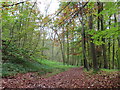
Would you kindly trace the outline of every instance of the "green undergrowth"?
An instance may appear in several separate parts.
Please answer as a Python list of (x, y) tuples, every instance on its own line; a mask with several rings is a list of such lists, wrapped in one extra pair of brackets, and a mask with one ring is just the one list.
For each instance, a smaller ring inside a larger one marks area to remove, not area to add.
[(90, 69), (88, 72), (85, 68), (84, 71), (85, 72), (88, 74), (94, 75), (95, 74), (101, 74), (106, 73), (107, 74), (116, 73), (120, 70), (116, 69), (100, 69), (97, 71), (92, 70), (94, 69)]
[[(67, 70), (70, 68), (73, 68), (78, 66), (67, 65), (63, 65), (63, 63), (54, 61), (46, 60), (41, 60), (37, 59), (37, 61), (43, 65), (44, 65), (46, 66), (42, 68), (48, 72), (46, 72), (47, 74), (43, 77), (48, 77), (59, 73)], [(38, 73), (41, 74), (41, 72)]]
[(111, 72), (120, 71), (120, 70), (116, 69), (101, 69), (101, 71)]
[(34, 72), (38, 72), (39, 75), (43, 75), (49, 73), (48, 77), (49, 75), (53, 75), (64, 71), (70, 68), (77, 67), (75, 66), (68, 65), (64, 65), (60, 62), (58, 62), (42, 59), (43, 60), (39, 59), (36, 59), (31, 61), (25, 60), (24, 59), (22, 63), (16, 63), (15, 61), (13, 62), (7, 62), (2, 64), (2, 77), (11, 76), (13, 76), (17, 74), (17, 73), (21, 73)]

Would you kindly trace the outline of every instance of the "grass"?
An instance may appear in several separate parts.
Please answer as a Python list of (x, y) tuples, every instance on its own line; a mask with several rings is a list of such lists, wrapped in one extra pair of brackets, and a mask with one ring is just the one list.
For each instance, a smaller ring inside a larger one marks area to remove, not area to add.
[(44, 60), (39, 59), (35, 59), (34, 61), (25, 60), (24, 59), (22, 63), (16, 63), (14, 60), (14, 63), (12, 62), (3, 63), (2, 66), (2, 77), (13, 76), (17, 74), (17, 73), (21, 73), (34, 72), (38, 72), (39, 75), (43, 75), (47, 73), (48, 73), (46, 77), (57, 74), (58, 73), (62, 72), (70, 68), (77, 67), (75, 66), (67, 65), (63, 65), (63, 63), (59, 62), (52, 61), (43, 59)]
[(94, 69), (90, 69), (88, 72), (85, 68), (84, 71), (84, 72), (88, 73), (92, 75), (101, 73), (101, 71), (105, 72), (109, 74), (110, 73), (115, 73), (119, 71), (118, 69), (100, 69), (97, 71), (92, 70)]
[(2, 75), (3, 77), (7, 76), (11, 76), (12, 75), (13, 76), (17, 74), (18, 73), (24, 73), (29, 72), (33, 72), (41, 70), (41, 66), (42, 68), (41, 64), (37, 63), (38, 62), (25, 61), (25, 62), (21, 64), (9, 62), (5, 63), (2, 64)]
[(76, 67), (77, 66), (67, 65), (63, 65), (63, 63), (54, 61), (46, 60), (38, 60), (38, 62), (42, 64), (52, 68), (56, 68), (63, 69)]
[[(53, 75), (55, 75), (61, 72), (68, 70), (69, 68), (73, 68), (78, 66), (72, 66), (72, 65), (63, 65), (63, 63), (60, 62), (56, 62), (56, 61), (50, 61), (50, 60), (46, 60), (44, 59), (44, 60), (37, 59), (38, 62), (41, 63), (42, 65), (46, 65), (44, 67), (42, 67), (44, 71), (45, 69), (46, 73), (43, 72), (44, 74), (46, 74), (44, 77), (48, 77)], [(41, 74), (41, 72), (38, 72), (39, 74)], [(47, 73), (47, 74), (46, 73)]]
[(116, 69), (101, 69), (101, 71), (111, 72), (118, 71), (120, 70)]

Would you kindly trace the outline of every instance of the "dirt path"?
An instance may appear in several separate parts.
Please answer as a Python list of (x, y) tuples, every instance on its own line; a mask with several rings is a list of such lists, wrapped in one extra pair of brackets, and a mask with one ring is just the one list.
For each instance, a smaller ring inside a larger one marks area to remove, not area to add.
[(56, 75), (52, 76), (48, 78), (43, 78), (37, 75), (37, 73), (33, 73), (19, 74), (14, 77), (11, 77), (2, 79), (3, 87), (4, 88), (116, 88), (120, 87), (120, 78), (118, 78), (118, 74), (104, 75), (105, 74), (90, 75), (86, 73), (83, 72), (82, 68), (73, 68), (69, 70)]

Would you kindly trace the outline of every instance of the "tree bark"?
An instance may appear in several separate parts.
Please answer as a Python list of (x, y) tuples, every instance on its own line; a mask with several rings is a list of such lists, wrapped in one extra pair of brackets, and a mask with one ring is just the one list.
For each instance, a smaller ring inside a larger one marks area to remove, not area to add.
[[(104, 64), (104, 68), (106, 68), (107, 70), (108, 67), (106, 55), (106, 49), (105, 42), (105, 38), (102, 38), (102, 40), (104, 44), (102, 44), (103, 54)], [(101, 23), (101, 30), (103, 31), (104, 30), (103, 21), (103, 15), (101, 15), (101, 21), (100, 19)], [(103, 3), (101, 3), (101, 12), (103, 9)]]
[[(95, 46), (93, 42), (93, 41), (92, 37), (91, 39), (92, 35), (90, 35), (90, 40), (91, 52), (93, 63), (93, 67), (94, 71), (97, 71), (98, 69), (98, 67), (96, 55)], [(92, 14), (89, 18), (89, 29), (91, 29), (92, 31), (93, 27), (93, 23)]]
[[(109, 38), (108, 41), (108, 54), (109, 66), (109, 70), (111, 68), (110, 61), (111, 63), (111, 59), (110, 56), (111, 56), (110, 53), (111, 55), (110, 48), (111, 43), (110, 40), (112, 38)], [(109, 28), (110, 30), (111, 21), (110, 17), (111, 19), (111, 15), (109, 18)]]
[[(112, 50), (113, 48), (112, 57), (112, 69), (114, 69), (115, 63), (115, 59), (114, 61), (115, 57), (115, 38), (114, 40), (115, 37), (113, 35), (113, 45)], [(114, 23), (116, 23), (117, 22), (116, 15), (115, 13), (114, 15)], [(116, 27), (116, 26), (117, 25), (113, 26)]]
[[(118, 50), (117, 55), (118, 57), (117, 58), (118, 64), (118, 68), (120, 71), (120, 34), (118, 37)], [(120, 3), (117, 4), (119, 4), (118, 11), (118, 30), (120, 30)]]
[(68, 39), (69, 33), (67, 28), (67, 62), (69, 65), (69, 37)]
[[(83, 55), (84, 67), (85, 68), (88, 70), (89, 70), (88, 67), (88, 65), (86, 55), (86, 44), (85, 37), (86, 39), (85, 34), (85, 32), (83, 19), (83, 14), (82, 17), (82, 23), (81, 21), (82, 25), (82, 33), (81, 31), (82, 37), (82, 49)], [(83, 10), (82, 9), (82, 11), (83, 11)]]
[(65, 37), (64, 30), (65, 32), (64, 28), (65, 29), (63, 26), (63, 30), (62, 37), (63, 35), (62, 40), (62, 46), (63, 50), (62, 48), (63, 52), (62, 50), (63, 54), (63, 64), (67, 63), (65, 61)]
[[(102, 60), (100, 60), (101, 58), (100, 59), (101, 55), (99, 52), (101, 51), (102, 53), (102, 49), (99, 49), (97, 53), (96, 51), (97, 57), (99, 68), (101, 68), (102, 62)], [(97, 25), (97, 29), (99, 32), (100, 28), (100, 16), (98, 16)], [(99, 2), (97, 2), (98, 10), (98, 15), (101, 11), (101, 3)], [(100, 45), (95, 48), (101, 48), (101, 45)]]

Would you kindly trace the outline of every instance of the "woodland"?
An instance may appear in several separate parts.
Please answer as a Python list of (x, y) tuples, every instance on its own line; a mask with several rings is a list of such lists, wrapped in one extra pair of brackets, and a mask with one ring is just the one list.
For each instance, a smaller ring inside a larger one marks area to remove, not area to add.
[(1, 36), (0, 40), (1, 48), (0, 52), (2, 61), (1, 66), (2, 68), (1, 75), (2, 89), (9, 88), (112, 88), (116, 89), (120, 88), (120, 27), (120, 1), (112, 2), (101, 2), (98, 0), (98, 2), (89, 2), (91, 1), (83, 2), (59, 2), (59, 8), (52, 14), (48, 14), (48, 12), (51, 2), (45, 7), (44, 14), (40, 11), (39, 6), (37, 2), (25, 1), (19, 2), (21, 1), (13, 2), (0, 2), (1, 24), (0, 23), (1, 29)]

